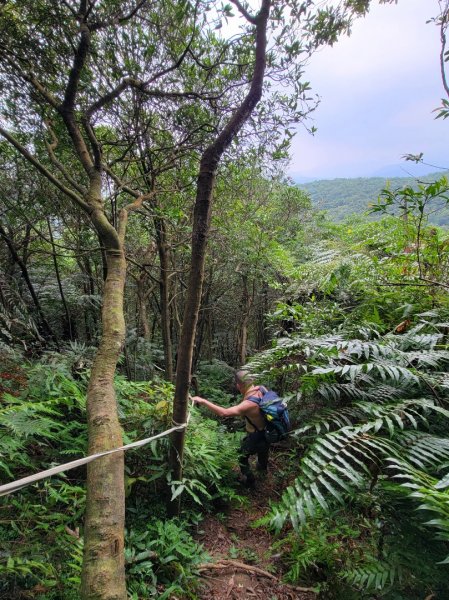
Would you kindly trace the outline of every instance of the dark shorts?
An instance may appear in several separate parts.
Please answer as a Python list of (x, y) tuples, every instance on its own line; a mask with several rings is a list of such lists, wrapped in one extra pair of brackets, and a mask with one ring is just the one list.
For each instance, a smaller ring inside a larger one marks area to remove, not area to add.
[(245, 436), (241, 444), (239, 454), (240, 456), (239, 461), (242, 472), (246, 474), (250, 470), (249, 465), (249, 459), (251, 455), (257, 454), (258, 461), (257, 465), (259, 470), (266, 470), (268, 466), (268, 460), (270, 443), (266, 439), (264, 431), (256, 431)]

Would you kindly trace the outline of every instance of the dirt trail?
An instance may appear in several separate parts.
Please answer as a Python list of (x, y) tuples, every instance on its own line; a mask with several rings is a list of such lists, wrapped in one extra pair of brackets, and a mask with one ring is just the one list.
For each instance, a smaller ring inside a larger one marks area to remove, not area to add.
[[(284, 571), (278, 555), (271, 555), (272, 536), (263, 528), (254, 528), (254, 523), (266, 513), (270, 499), (275, 500), (279, 498), (279, 489), (270, 473), (265, 480), (258, 480), (254, 490), (242, 490), (242, 495), (248, 496), (248, 507), (229, 508), (225, 513), (207, 517), (201, 525), (201, 532), (198, 537), (211, 557), (212, 564), (201, 570), (202, 579), (204, 586), (199, 596), (203, 600), (243, 600), (247, 599), (282, 600), (316, 600), (317, 596), (314, 592), (280, 583)], [(269, 461), (276, 461), (275, 457)]]

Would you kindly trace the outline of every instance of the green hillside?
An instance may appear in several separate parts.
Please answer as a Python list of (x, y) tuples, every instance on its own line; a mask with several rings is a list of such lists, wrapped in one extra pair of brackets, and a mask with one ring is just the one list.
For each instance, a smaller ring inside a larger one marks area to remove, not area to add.
[[(339, 221), (343, 220), (348, 216), (355, 213), (365, 213), (369, 208), (369, 204), (375, 203), (382, 189), (388, 185), (392, 189), (399, 188), (409, 185), (416, 185), (417, 181), (429, 183), (444, 174), (448, 176), (449, 172), (442, 173), (438, 172), (417, 179), (413, 177), (398, 177), (388, 178), (380, 177), (322, 180), (304, 184), (298, 186), (309, 194), (315, 207), (321, 210), (328, 210), (332, 219)], [(449, 224), (449, 209), (443, 208), (432, 216), (432, 220), (435, 224), (444, 225)], [(377, 219), (378, 215), (372, 215), (368, 218)]]

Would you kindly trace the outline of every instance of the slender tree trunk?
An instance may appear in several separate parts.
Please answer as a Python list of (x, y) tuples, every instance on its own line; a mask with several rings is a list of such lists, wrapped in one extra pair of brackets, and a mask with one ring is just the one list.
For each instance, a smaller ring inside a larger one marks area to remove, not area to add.
[(262, 349), (266, 345), (267, 341), (266, 315), (268, 312), (268, 286), (265, 280), (263, 282), (257, 309), (256, 336), (256, 343), (257, 349)]
[(173, 355), (171, 329), (170, 304), (170, 284), (169, 276), (170, 260), (167, 239), (166, 226), (164, 220), (159, 218), (155, 218), (156, 237), (160, 262), (160, 298), (161, 324), (164, 354), (164, 358), (165, 378), (169, 381), (173, 381), (174, 376), (173, 369)]
[(11, 257), (20, 269), (23, 279), (25, 282), (35, 307), (39, 317), (40, 325), (40, 332), (44, 337), (53, 339), (57, 344), (57, 339), (46, 318), (35, 290), (30, 278), (28, 270), (25, 263), (23, 262), (16, 249), (14, 244), (2, 226), (0, 224), (0, 236), (4, 239), (9, 250)]
[(207, 321), (207, 356), (208, 362), (212, 362), (213, 358), (213, 348), (214, 328), (214, 324), (212, 311), (209, 311)]
[(206, 290), (202, 300), (202, 309), (199, 315), (199, 323), (197, 327), (197, 332), (194, 350), (192, 369), (192, 373), (196, 372), (197, 365), (200, 359), (202, 347), (203, 345), (205, 332), (210, 312), (209, 307), (209, 302), (212, 283), (212, 274), (210, 271), (209, 276), (209, 282), (206, 286)]
[[(272, 0), (262, 0), (261, 10), (251, 21), (255, 26), (255, 64), (251, 84), (248, 93), (227, 124), (211, 145), (204, 151), (200, 164), (194, 213), (192, 235), (192, 248), (189, 280), (178, 352), (173, 419), (174, 423), (182, 423), (186, 421), (192, 360), (198, 314), (201, 299), (207, 241), (210, 227), (212, 193), (214, 186), (216, 173), (220, 159), (250, 116), (262, 95), (262, 86), (265, 72), (267, 40), (266, 36), (267, 24)], [(173, 433), (169, 462), (175, 480), (181, 480), (185, 438), (185, 429)], [(180, 514), (180, 496), (168, 506), (171, 515)]]
[(145, 340), (149, 341), (151, 338), (151, 332), (148, 320), (147, 310), (147, 306), (148, 296), (145, 291), (146, 283), (146, 278), (144, 276), (137, 278), (137, 302), (139, 318), (139, 326), (140, 332)]
[(26, 231), (24, 239), (22, 245), (22, 260), (25, 265), (27, 264), (29, 256), (29, 247), (31, 239), (31, 229), (30, 225), (26, 224)]
[(248, 283), (246, 275), (242, 275), (242, 298), (241, 302), (243, 315), (242, 320), (239, 338), (239, 364), (244, 365), (246, 361), (247, 351), (248, 327), (249, 320), (252, 303), (252, 299), (248, 291)]
[[(82, 600), (127, 600), (124, 567), (124, 529), (125, 507), (124, 484), (124, 457), (122, 452), (89, 463), (87, 469), (87, 496), (84, 535), (84, 556), (82, 578)], [(89, 454), (114, 448), (122, 445), (122, 431), (118, 420), (114, 382), (116, 366), (124, 342), (125, 326), (123, 310), (124, 289), (126, 273), (126, 263), (123, 251), (112, 250), (107, 253), (107, 276), (104, 287), (102, 316), (103, 334), (92, 368), (87, 397), (88, 428), (89, 440)]]
[[(191, 266), (180, 339), (178, 349), (178, 354), (173, 421), (176, 425), (186, 421), (188, 399), (195, 335), (202, 290), (207, 237), (210, 224), (212, 191), (219, 157), (210, 158), (207, 153), (202, 160), (197, 186), (197, 196), (195, 205), (192, 244)], [(185, 429), (173, 433), (169, 462), (173, 475), (173, 479), (177, 481), (182, 480), (182, 467), (185, 439)], [(180, 506), (179, 500), (169, 504), (169, 513), (173, 516), (179, 514)]]
[[(82, 253), (78, 244), (79, 249), (78, 254), (77, 263), (83, 276), (83, 290), (86, 297), (93, 297), (96, 291), (95, 286), (95, 276), (92, 270), (92, 266), (88, 254)], [(83, 312), (85, 335), (88, 343), (93, 343), (96, 339), (99, 327), (98, 326), (98, 310), (92, 302), (85, 302), (83, 306)]]
[(47, 222), (49, 234), (50, 241), (52, 245), (52, 255), (55, 272), (56, 277), (59, 291), (63, 305), (66, 317), (67, 328), (70, 340), (73, 340), (72, 327), (71, 318), (67, 303), (65, 297), (60, 276), (59, 268), (57, 260), (56, 252), (51, 224), (50, 218), (47, 216)]

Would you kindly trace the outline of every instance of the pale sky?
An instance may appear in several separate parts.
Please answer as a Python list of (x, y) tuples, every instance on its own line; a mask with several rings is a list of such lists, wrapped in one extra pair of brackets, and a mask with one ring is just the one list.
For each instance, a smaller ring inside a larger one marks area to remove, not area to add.
[(439, 31), (435, 25), (426, 21), (438, 14), (438, 0), (399, 0), (398, 5), (373, 5), (367, 17), (356, 22), (351, 36), (341, 40), (331, 48), (325, 48), (311, 58), (306, 71), (306, 79), (311, 83), (312, 91), (321, 97), (321, 103), (310, 121), (318, 130), (313, 137), (301, 126), (292, 145), (292, 159), (288, 174), (293, 177), (308, 177), (323, 178), (372, 176), (384, 167), (402, 164), (407, 171), (410, 164), (401, 160), (403, 154), (424, 152), (424, 161), (449, 169), (449, 155), (447, 151), (447, 138), (449, 131), (449, 119), (435, 119), (434, 109), (440, 106), (444, 93), (439, 70)]

